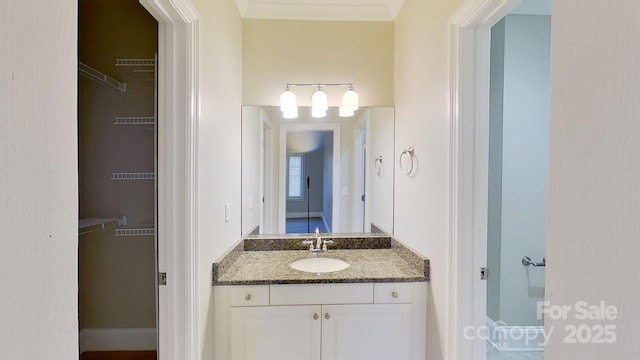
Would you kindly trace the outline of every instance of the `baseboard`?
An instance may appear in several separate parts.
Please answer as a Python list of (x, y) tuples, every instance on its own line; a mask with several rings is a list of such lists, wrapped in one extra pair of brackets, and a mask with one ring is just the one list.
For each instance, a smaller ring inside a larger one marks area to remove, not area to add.
[(291, 213), (287, 213), (286, 216), (287, 219), (298, 218), (307, 218), (307, 216), (312, 217), (323, 217), (323, 213), (321, 212), (308, 212), (310, 213), (304, 212), (295, 212)]
[(544, 337), (544, 330), (543, 326), (509, 326), (498, 323), (487, 317), (488, 337), (488, 342), (499, 351), (543, 351)]
[(110, 328), (108, 329), (84, 329), (80, 331), (79, 339), (80, 347), (80, 353), (87, 351), (132, 351), (157, 350), (157, 332), (155, 328)]

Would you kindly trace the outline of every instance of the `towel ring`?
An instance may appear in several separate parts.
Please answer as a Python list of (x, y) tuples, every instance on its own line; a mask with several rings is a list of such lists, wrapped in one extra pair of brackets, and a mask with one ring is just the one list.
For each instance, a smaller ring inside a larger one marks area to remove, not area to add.
[(383, 158), (381, 154), (380, 156), (376, 157), (374, 161), (374, 166), (376, 175), (380, 177), (382, 176), (383, 168), (383, 163), (382, 165)]
[[(414, 154), (415, 152), (413, 147), (409, 147), (408, 149), (403, 150), (400, 156), (399, 163), (400, 169), (402, 173), (406, 175), (410, 175), (412, 173), (414, 166)], [(406, 155), (410, 156), (409, 157), (409, 166), (407, 170), (403, 166), (403, 157)]]

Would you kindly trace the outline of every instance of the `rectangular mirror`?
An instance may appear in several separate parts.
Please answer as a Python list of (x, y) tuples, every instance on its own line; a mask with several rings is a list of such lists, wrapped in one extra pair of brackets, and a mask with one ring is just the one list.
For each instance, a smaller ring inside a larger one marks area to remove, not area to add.
[(313, 233), (317, 229), (323, 233), (393, 233), (394, 169), (394, 109), (390, 107), (362, 107), (351, 117), (338, 117), (338, 108), (330, 108), (325, 118), (312, 118), (310, 107), (301, 107), (297, 119), (284, 119), (279, 108), (272, 106), (242, 106), (242, 235), (293, 234)]

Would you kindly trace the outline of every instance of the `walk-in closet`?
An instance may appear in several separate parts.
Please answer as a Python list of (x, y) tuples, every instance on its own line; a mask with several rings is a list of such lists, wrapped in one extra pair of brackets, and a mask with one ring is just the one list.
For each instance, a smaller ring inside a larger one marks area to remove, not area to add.
[(135, 0), (78, 0), (78, 116), (79, 230), (79, 334), (81, 359), (136, 359), (157, 359), (157, 273), (156, 269), (157, 147), (156, 85), (157, 21)]

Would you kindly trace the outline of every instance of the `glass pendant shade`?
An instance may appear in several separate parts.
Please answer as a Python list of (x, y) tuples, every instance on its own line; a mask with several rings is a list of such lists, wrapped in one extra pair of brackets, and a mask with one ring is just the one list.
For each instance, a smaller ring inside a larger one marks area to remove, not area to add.
[(321, 117), (325, 117), (328, 107), (328, 101), (327, 94), (319, 88), (312, 94), (312, 117), (316, 118)]
[(314, 107), (312, 107), (312, 114), (311, 114), (313, 118), (321, 118), (326, 117), (327, 113), (327, 110), (325, 109)]
[(349, 117), (354, 116), (355, 110), (351, 107), (340, 106), (339, 111), (339, 116), (342, 117)]
[(344, 107), (347, 109), (351, 109), (354, 111), (358, 110), (359, 107), (358, 102), (358, 94), (351, 88), (346, 92), (344, 94), (342, 100), (342, 107)]
[(297, 106), (296, 106), (291, 109), (286, 109), (288, 110), (283, 111), (283, 118), (288, 119), (294, 119), (298, 117), (298, 110)]
[(298, 116), (298, 112), (296, 98), (295, 94), (287, 88), (280, 96), (281, 110), (283, 113), (284, 117), (288, 119), (295, 118)]

